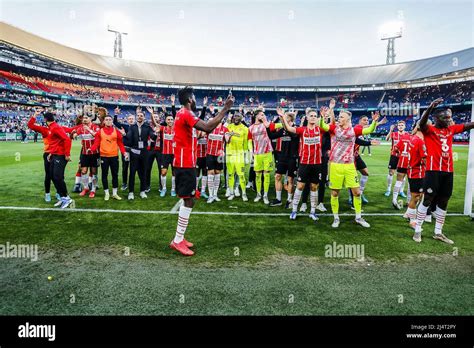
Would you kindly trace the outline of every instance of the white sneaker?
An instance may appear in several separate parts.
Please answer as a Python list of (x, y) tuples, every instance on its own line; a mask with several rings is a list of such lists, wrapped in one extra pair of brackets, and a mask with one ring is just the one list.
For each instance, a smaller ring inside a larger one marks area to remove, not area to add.
[(140, 193), (140, 197), (143, 199), (148, 198), (145, 192), (143, 191), (141, 192)]
[(432, 215), (426, 215), (424, 222), (431, 223), (432, 221)]
[(368, 228), (370, 228), (370, 224), (366, 222), (363, 218), (358, 218), (360, 219), (355, 219), (355, 222), (363, 227)]
[(300, 212), (306, 212), (307, 208), (307, 204), (306, 203), (302, 203), (300, 208)]
[(245, 203), (246, 202), (248, 201), (248, 197), (247, 197), (246, 193), (242, 193), (242, 199)]
[(128, 195), (128, 200), (134, 200), (134, 193), (132, 192), (131, 191)]
[(207, 201), (208, 204), (210, 204), (214, 202), (214, 197), (213, 196), (209, 196), (208, 200)]
[(110, 195), (109, 192), (105, 192), (104, 199), (106, 201), (108, 201), (110, 199)]
[(225, 197), (229, 197), (231, 194), (231, 189), (228, 187), (226, 190)]
[(409, 219), (408, 211), (407, 213), (406, 211), (403, 215), (404, 220), (405, 219)]
[(234, 193), (235, 197), (240, 197), (240, 191), (238, 186), (236, 189), (235, 187)]
[(433, 237), (434, 239), (439, 240), (448, 244), (454, 244), (454, 241), (453, 241), (448, 238), (443, 234), (442, 233), (440, 234), (434, 234)]
[(316, 208), (318, 210), (321, 212), (327, 212), (327, 210), (324, 205), (323, 203), (319, 203)]
[(219, 198), (217, 197), (219, 196), (215, 196), (213, 197), (214, 201), (219, 202), (222, 200)]
[(253, 183), (252, 182), (248, 182), (246, 186), (247, 189), (252, 188)]
[(421, 232), (417, 233), (414, 233), (413, 237), (412, 237), (415, 242), (420, 243), (421, 241)]
[(336, 220), (335, 218), (331, 226), (333, 228), (338, 228), (340, 224), (340, 220), (337, 218)]
[(270, 203), (268, 197), (267, 196), (263, 196), (263, 200), (264, 204), (268, 205)]
[(233, 200), (235, 197), (234, 193), (233, 195), (232, 193), (228, 198), (229, 201)]
[(257, 194), (256, 199), (255, 197), (254, 202), (259, 202), (261, 199), (262, 198), (260, 194)]

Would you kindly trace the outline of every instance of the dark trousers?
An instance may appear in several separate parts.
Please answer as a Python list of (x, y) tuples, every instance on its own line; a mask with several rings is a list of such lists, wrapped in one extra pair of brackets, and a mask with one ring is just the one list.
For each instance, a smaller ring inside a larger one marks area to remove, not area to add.
[(121, 155), (122, 161), (122, 182), (123, 184), (127, 184), (128, 180), (129, 166), (130, 162), (125, 160), (125, 159), (124, 155)]
[(323, 159), (321, 169), (321, 179), (319, 183), (318, 192), (318, 203), (323, 203), (324, 199), (324, 197), (327, 181), (328, 183), (328, 159)]
[(366, 148), (367, 148), (368, 152), (368, 154), (371, 154), (371, 150), (370, 146), (363, 146), (362, 149), (362, 153), (364, 153)]
[(114, 156), (116, 157), (101, 157), (101, 164), (102, 174), (101, 178), (102, 178), (103, 189), (106, 190), (109, 188), (108, 183), (108, 176), (109, 168), (110, 168), (112, 176), (112, 187), (114, 188), (118, 188), (118, 181), (119, 163), (118, 156)]
[[(147, 165), (146, 180), (146, 184), (147, 188), (150, 188), (151, 184), (151, 174), (153, 169), (153, 165), (156, 159), (156, 161), (158, 169), (158, 180), (160, 177), (161, 157), (161, 151), (160, 151), (153, 150), (148, 152)], [(158, 185), (162, 185), (160, 180), (157, 181), (161, 184)]]
[(130, 152), (130, 170), (129, 181), (128, 186), (129, 192), (134, 192), (135, 180), (135, 176), (137, 172), (139, 177), (140, 183), (140, 192), (146, 191), (146, 184), (147, 162), (147, 152), (142, 149), (140, 155)]
[(61, 197), (66, 197), (68, 194), (67, 188), (64, 179), (64, 175), (67, 162), (64, 155), (52, 155), (51, 160), (50, 175), (52, 179), (54, 185), (57, 191)]
[(48, 153), (44, 153), (43, 156), (44, 168), (45, 174), (44, 181), (44, 185), (45, 193), (50, 193), (51, 183), (52, 178), (51, 175), (51, 166), (52, 162), (49, 162), (47, 158), (49, 154)]

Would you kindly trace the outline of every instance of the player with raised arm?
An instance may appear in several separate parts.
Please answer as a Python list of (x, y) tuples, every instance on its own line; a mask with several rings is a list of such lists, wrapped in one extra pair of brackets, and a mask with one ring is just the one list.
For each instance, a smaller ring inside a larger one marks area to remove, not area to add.
[(392, 204), (394, 208), (398, 210), (402, 209), (402, 205), (398, 203), (398, 195), (404, 198), (406, 197), (403, 192), (404, 184), (406, 180), (406, 177), (409, 159), (409, 145), (411, 138), (411, 134), (405, 131), (406, 125), (404, 121), (398, 121), (398, 141), (394, 146), (393, 150), (398, 158), (397, 169), (397, 180), (395, 184), (393, 189), (392, 200)]
[[(97, 149), (93, 151), (92, 146), (94, 142), (94, 138), (96, 134), (100, 129), (97, 124), (92, 123), (91, 118), (85, 113), (82, 118), (82, 124), (76, 127), (72, 137), (75, 139), (80, 139), (82, 145), (80, 158), (81, 176), (81, 180), (83, 188), (79, 195), (84, 197), (88, 192), (90, 198), (94, 198), (95, 196), (97, 180), (97, 169), (99, 165), (99, 153)], [(89, 192), (89, 173), (93, 178), (90, 193)]]
[[(394, 132), (395, 125), (390, 125), (390, 130), (386, 137), (386, 141), (391, 140), (391, 154), (388, 167), (389, 171), (387, 178), (387, 187), (386, 191), (384, 195), (388, 198), (393, 190), (391, 189), (393, 180), (393, 176), (398, 167), (399, 155), (396, 149), (396, 146), (404, 134), (407, 137), (405, 130), (406, 125), (404, 121), (398, 121), (396, 126), (398, 131)], [(406, 198), (404, 191), (404, 185), (405, 181), (403, 179), (402, 185), (397, 188), (397, 197), (399, 193), (401, 197)], [(398, 179), (398, 173), (397, 175), (397, 181)], [(404, 175), (400, 175), (401, 177)], [(395, 186), (394, 189), (395, 192)]]
[[(419, 122), (420, 129), (423, 134), (427, 152), (426, 171), (423, 189), (424, 193), (424, 198), (422, 203), (418, 205), (415, 233), (421, 233), (423, 223), (425, 219), (428, 209), (433, 201), (436, 200), (436, 210), (432, 212), (436, 222), (433, 238), (449, 244), (454, 244), (454, 242), (443, 234), (443, 227), (446, 215), (448, 203), (453, 191), (453, 160), (452, 147), (454, 135), (474, 128), (474, 122), (459, 124), (451, 124), (452, 120), (452, 111), (448, 108), (434, 109), (444, 101), (441, 97), (432, 102), (423, 114)], [(434, 119), (434, 125), (429, 125), (428, 121), (431, 113), (433, 113)]]
[(261, 108), (254, 111), (255, 123), (249, 127), (248, 136), (248, 146), (249, 150), (253, 149), (255, 179), (257, 195), (253, 202), (259, 202), (262, 198), (261, 192), (262, 186), (262, 173), (264, 178), (264, 189), (263, 200), (265, 204), (269, 204), (268, 193), (270, 185), (270, 173), (273, 168), (273, 150), (270, 138), (267, 133), (267, 128), (269, 124), (266, 119), (264, 112)]
[[(414, 229), (416, 228), (416, 208), (418, 204), (423, 196), (423, 187), (426, 169), (426, 147), (424, 141), (424, 137), (420, 129), (418, 123), (413, 130), (408, 150), (409, 158), (408, 169), (407, 174), (411, 195), (406, 212), (405, 212), (404, 217), (408, 218), (410, 226)], [(421, 242), (421, 232), (415, 232), (412, 239), (417, 242)]]
[(229, 180), (230, 194), (227, 200), (233, 200), (238, 192), (238, 188), (234, 189), (235, 183), (235, 173), (238, 177), (240, 186), (242, 190), (242, 201), (248, 201), (246, 193), (246, 181), (244, 173), (245, 163), (245, 156), (248, 150), (248, 128), (242, 123), (243, 117), (241, 113), (235, 113), (232, 117), (231, 121), (227, 126), (229, 131), (228, 140), (226, 147), (226, 163)]
[(284, 112), (281, 108), (277, 108), (277, 112), (284, 127), (289, 132), (298, 135), (300, 139), (299, 144), (299, 163), (296, 188), (292, 203), (292, 211), (290, 215), (290, 219), (295, 220), (297, 216), (298, 205), (304, 188), (306, 183), (310, 183), (310, 205), (311, 207), (309, 217), (314, 221), (320, 220), (316, 214), (317, 198), (317, 192), (319, 183), (322, 179), (322, 153), (321, 149), (322, 145), (322, 137), (324, 132), (319, 125), (319, 118), (315, 110), (309, 110), (307, 117), (308, 125), (304, 127), (294, 127), (289, 124)]
[(344, 186), (352, 190), (355, 213), (356, 217), (355, 222), (364, 227), (369, 228), (370, 224), (363, 219), (361, 213), (361, 197), (359, 181), (355, 165), (354, 150), (355, 140), (357, 136), (370, 134), (375, 131), (377, 122), (379, 118), (379, 113), (372, 113), (372, 123), (368, 128), (352, 127), (351, 121), (352, 113), (346, 110), (340, 110), (338, 118), (338, 124), (335, 123), (333, 117), (330, 125), (326, 124), (322, 118), (320, 118), (320, 127), (324, 130), (330, 132), (332, 141), (330, 157), (330, 165), (329, 169), (331, 196), (331, 206), (334, 217), (333, 228), (339, 227), (340, 222), (339, 213), (339, 192)]
[(223, 170), (224, 164), (224, 144), (226, 140), (226, 135), (230, 132), (224, 124), (220, 123), (207, 137), (207, 144), (206, 161), (208, 182), (209, 199), (208, 197), (207, 203), (212, 203), (215, 201), (219, 202), (220, 200), (217, 195), (220, 184), (221, 171)]
[(218, 114), (210, 120), (206, 122), (197, 117), (193, 112), (197, 112), (195, 95), (192, 87), (186, 87), (179, 90), (178, 95), (182, 108), (177, 112), (174, 125), (174, 138), (173, 143), (175, 156), (173, 163), (175, 170), (177, 195), (183, 200), (183, 204), (179, 209), (179, 215), (175, 237), (170, 244), (170, 247), (178, 251), (185, 256), (190, 256), (195, 253), (190, 249), (193, 245), (184, 238), (194, 203), (194, 198), (196, 191), (196, 152), (195, 131), (199, 130), (210, 133), (219, 125), (234, 103), (235, 98), (229, 95), (224, 104), (224, 106)]

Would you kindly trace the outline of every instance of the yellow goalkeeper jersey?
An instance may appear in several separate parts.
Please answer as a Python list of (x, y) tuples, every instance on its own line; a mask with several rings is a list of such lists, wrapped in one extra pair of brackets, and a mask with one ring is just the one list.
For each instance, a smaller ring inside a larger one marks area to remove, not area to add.
[(241, 154), (248, 150), (248, 128), (242, 124), (237, 125), (233, 124), (229, 124), (226, 126), (230, 132), (234, 133), (231, 138), (229, 143), (226, 146), (226, 153), (230, 155), (235, 154)]

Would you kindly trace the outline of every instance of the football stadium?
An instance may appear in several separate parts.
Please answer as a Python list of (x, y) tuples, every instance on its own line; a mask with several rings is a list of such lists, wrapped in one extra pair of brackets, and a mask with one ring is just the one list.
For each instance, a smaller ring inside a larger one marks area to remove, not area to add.
[(323, 68), (262, 68), (173, 65), (122, 58), (129, 39), (124, 32), (114, 31), (114, 57), (79, 50), (8, 23), (8, 17), (0, 25), (0, 217), (0, 315), (68, 315), (79, 316), (102, 315), (214, 316), (219, 315), (337, 316), (474, 315), (472, 298), (474, 258), (473, 219), (474, 154), (473, 123), (474, 47), (403, 62), (395, 61), (394, 43), (402, 33), (387, 37), (387, 61), (376, 65)]

